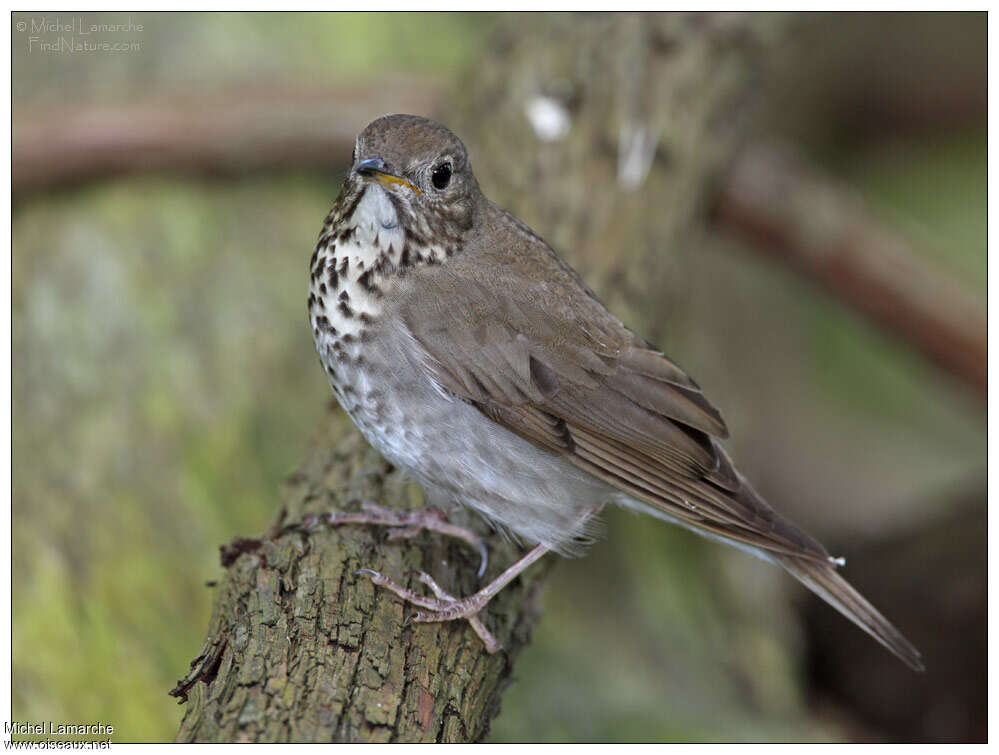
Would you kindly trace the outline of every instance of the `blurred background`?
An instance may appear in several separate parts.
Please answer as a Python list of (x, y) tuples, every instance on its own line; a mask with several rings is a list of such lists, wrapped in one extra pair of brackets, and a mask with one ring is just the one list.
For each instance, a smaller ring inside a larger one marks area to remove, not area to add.
[[(755, 131), (808, 164), (808, 183), (838, 192), (832, 204), (865, 225), (849, 238), (875, 255), (868, 267), (833, 270), (797, 260), (764, 225), (745, 222), (762, 193), (722, 189), (695, 247), (656, 250), (683, 279), (645, 281), (654, 292), (713, 290), (711, 300), (681, 293), (666, 302), (654, 327), (616, 306), (626, 291), (605, 274), (594, 285), (627, 322), (651, 336), (691, 372), (729, 421), (733, 457), (766, 497), (849, 562), (845, 574), (923, 651), (928, 671), (918, 677), (774, 568), (655, 522), (612, 511), (588, 559), (559, 562), (544, 598), (544, 614), (490, 733), (491, 741), (824, 740), (985, 741), (986, 735), (986, 448), (984, 336), (987, 259), (987, 54), (985, 14), (809, 15), (781, 45), (763, 42)], [(258, 535), (272, 521), (281, 480), (295, 467), (330, 395), (305, 322), (306, 263), (349, 161), (353, 136), (367, 121), (387, 112), (448, 113), (475, 89), (477, 77), (507, 75), (495, 51), (540, 19), (482, 14), (14, 14), (13, 32), (13, 719), (111, 723), (117, 741), (172, 740), (183, 711), (166, 694), (200, 648), (215, 594), (203, 585), (220, 574), (217, 547), (237, 535)], [(605, 259), (564, 255), (583, 270), (610, 270), (616, 248), (604, 246)], [(477, 167), (486, 194), (502, 199), (504, 176)], [(505, 164), (476, 158), (483, 138), (467, 138), (475, 166)], [(877, 285), (865, 287), (864, 271), (878, 270)], [(558, 17), (561, 25), (594, 23), (586, 18)], [(542, 219), (529, 218), (540, 234), (552, 238)]]

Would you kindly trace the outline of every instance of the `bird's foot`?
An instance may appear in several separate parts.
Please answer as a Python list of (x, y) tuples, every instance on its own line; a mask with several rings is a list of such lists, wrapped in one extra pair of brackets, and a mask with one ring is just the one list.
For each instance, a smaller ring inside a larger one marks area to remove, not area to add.
[(480, 563), (477, 576), (481, 577), (485, 572), (488, 562), (488, 551), (482, 538), (474, 530), (449, 523), (445, 515), (440, 509), (430, 506), (419, 509), (407, 511), (394, 510), (369, 501), (361, 503), (362, 513), (349, 512), (331, 513), (315, 517), (315, 521), (330, 526), (338, 526), (348, 524), (370, 524), (389, 528), (388, 540), (413, 538), (422, 530), (432, 531), (464, 541), (477, 550), (480, 558)]
[(547, 546), (538, 544), (480, 590), (468, 598), (456, 599), (441, 588), (433, 578), (422, 572), (418, 573), (418, 579), (434, 593), (435, 598), (420, 594), (399, 585), (375, 571), (363, 568), (358, 572), (369, 575), (373, 583), (388, 589), (405, 600), (427, 610), (418, 612), (406, 620), (418, 623), (431, 623), (465, 619), (482, 640), (489, 654), (498, 652), (503, 647), (485, 627), (478, 615), (494, 596), (527, 568), (548, 552)]
[(488, 653), (493, 654), (502, 649), (501, 645), (485, 626), (478, 614), (496, 593), (488, 587), (465, 599), (457, 599), (444, 590), (430, 575), (424, 572), (418, 572), (418, 579), (434, 593), (435, 598), (420, 594), (399, 585), (376, 571), (369, 569), (359, 569), (358, 573), (368, 575), (373, 583), (391, 591), (408, 602), (428, 610), (419, 611), (407, 618), (406, 622), (425, 623), (434, 623), (465, 619), (483, 642)]

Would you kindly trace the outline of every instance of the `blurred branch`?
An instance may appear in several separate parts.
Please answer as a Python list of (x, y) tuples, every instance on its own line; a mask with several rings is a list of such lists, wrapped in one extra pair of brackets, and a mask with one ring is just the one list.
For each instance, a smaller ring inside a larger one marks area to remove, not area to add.
[[(206, 175), (235, 175), (264, 170), (319, 170), (343, 166), (356, 135), (370, 119), (389, 111), (434, 112), (442, 97), (432, 83), (413, 81), (387, 81), (366, 87), (324, 91), (245, 92), (211, 100), (17, 111), (13, 124), (13, 187), (15, 199), (37, 191), (146, 171), (165, 171)], [(985, 397), (987, 353), (984, 306), (944, 274), (932, 268), (899, 233), (871, 218), (852, 193), (776, 150), (759, 148), (746, 151), (722, 183), (716, 218), (719, 223), (820, 284), (881, 327), (909, 342), (942, 368), (970, 385), (980, 396)]]
[(434, 84), (415, 80), (390, 80), (365, 86), (321, 91), (257, 91), (232, 93), (216, 99), (155, 102), (136, 104), (15, 109), (13, 120), (13, 191), (16, 199), (32, 192), (149, 171), (162, 171), (215, 175), (232, 175), (267, 169), (309, 169), (342, 166), (350, 156), (356, 134), (372, 119), (388, 112), (432, 113), (441, 96)]
[(837, 185), (779, 149), (759, 147), (745, 151), (722, 183), (715, 222), (822, 286), (880, 327), (909, 343), (940, 367), (965, 382), (984, 399), (987, 395), (987, 342), (985, 305), (967, 290), (932, 264), (895, 230), (886, 226), (867, 212), (855, 194), (845, 187)]

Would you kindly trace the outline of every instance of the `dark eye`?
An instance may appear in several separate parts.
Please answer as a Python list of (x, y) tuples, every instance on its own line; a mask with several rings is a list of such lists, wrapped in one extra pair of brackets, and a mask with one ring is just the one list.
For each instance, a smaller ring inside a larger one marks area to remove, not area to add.
[(452, 173), (451, 163), (446, 162), (434, 167), (432, 174), (432, 182), (434, 187), (439, 190), (445, 189), (449, 183)]

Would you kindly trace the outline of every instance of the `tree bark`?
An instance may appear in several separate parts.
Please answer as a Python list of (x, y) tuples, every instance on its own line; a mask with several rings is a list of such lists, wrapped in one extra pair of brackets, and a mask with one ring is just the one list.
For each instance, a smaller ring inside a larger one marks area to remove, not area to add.
[[(176, 740), (185, 742), (264, 741), (465, 742), (484, 738), (517, 655), (528, 639), (535, 616), (535, 599), (549, 564), (535, 566), (498, 595), (483, 617), (505, 648), (495, 655), (485, 654), (481, 641), (464, 621), (441, 624), (406, 624), (413, 607), (354, 572), (371, 567), (421, 590), (422, 586), (411, 578), (416, 570), (431, 572), (446, 589), (460, 595), (475, 592), (478, 555), (466, 545), (424, 532), (409, 541), (385, 542), (385, 528), (352, 525), (333, 528), (308, 524), (311, 515), (355, 509), (359, 500), (375, 500), (402, 510), (421, 505), (419, 491), (375, 453), (336, 408), (323, 419), (304, 464), (288, 480), (278, 521), (262, 539), (239, 539), (223, 549), (223, 562), (230, 564), (218, 586), (218, 597), (203, 651), (171, 694), (189, 703)], [(491, 562), (488, 578), (512, 561), (516, 548), (495, 534), (488, 538)]]

